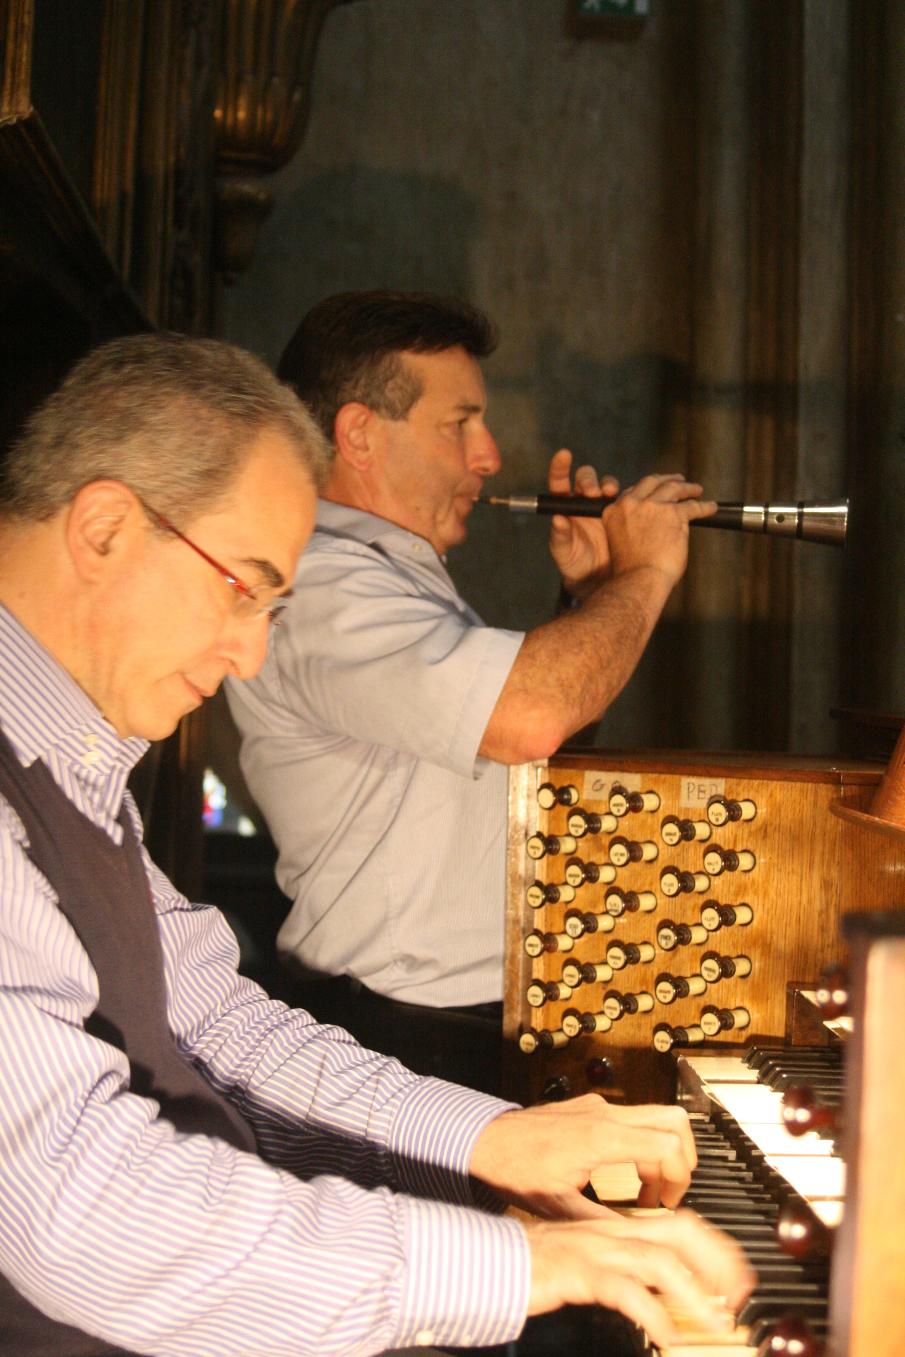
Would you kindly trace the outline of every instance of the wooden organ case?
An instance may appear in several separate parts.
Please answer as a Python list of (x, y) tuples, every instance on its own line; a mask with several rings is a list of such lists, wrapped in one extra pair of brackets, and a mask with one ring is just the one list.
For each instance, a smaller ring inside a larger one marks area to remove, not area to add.
[(506, 993), (504, 1007), (508, 1090), (524, 1100), (596, 1087), (613, 1099), (668, 1101), (673, 1095), (675, 1061), (669, 1052), (691, 1046), (736, 1046), (786, 1035), (788, 985), (811, 982), (840, 954), (839, 918), (847, 910), (905, 908), (905, 841), (868, 835), (855, 821), (868, 810), (882, 771), (862, 764), (765, 756), (759, 764), (746, 755), (695, 756), (565, 751), (549, 760), (513, 768), (510, 780)]
[[(631, 754), (614, 751), (563, 752), (551, 759), (511, 770), (505, 1028), (508, 1093), (527, 1102), (596, 1090), (617, 1101), (672, 1101), (677, 1092), (689, 1111), (702, 1160), (687, 1201), (747, 1244), (744, 1232), (765, 1190), (759, 1167), (785, 1182), (754, 1226), (774, 1242), (757, 1245), (771, 1261), (735, 1332), (722, 1346), (696, 1334), (663, 1357), (753, 1357), (768, 1353), (826, 1353), (828, 1357), (897, 1357), (905, 1343), (905, 1162), (898, 1145), (905, 1100), (900, 1044), (905, 1008), (905, 828), (880, 810), (882, 769), (870, 765), (768, 756)], [(823, 1150), (841, 1185), (820, 1202), (824, 1189), (804, 1190), (813, 1144), (785, 1172), (766, 1142), (785, 1137), (775, 1156), (791, 1153), (781, 1092), (758, 1127), (734, 1121), (730, 1094), (773, 1096), (764, 1085), (759, 1060), (773, 1047), (816, 1070), (820, 1050), (841, 1053), (834, 1023), (824, 1023), (808, 999), (821, 972), (843, 960), (851, 968), (850, 1003), (840, 1107)], [(831, 1265), (789, 1260), (790, 1283), (774, 1231), (791, 1198), (834, 1237)], [(715, 1106), (721, 1144), (728, 1131), (730, 1181), (706, 1159)], [(782, 1315), (791, 1316), (791, 1329), (770, 1327)], [(717, 1215), (706, 1207), (718, 1181)]]

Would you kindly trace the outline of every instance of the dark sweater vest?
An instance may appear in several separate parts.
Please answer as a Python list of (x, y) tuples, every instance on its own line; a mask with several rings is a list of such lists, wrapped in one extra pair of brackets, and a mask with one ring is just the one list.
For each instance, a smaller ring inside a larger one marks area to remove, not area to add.
[[(255, 1139), (247, 1122), (179, 1052), (167, 1024), (163, 955), (151, 895), (138, 844), (126, 809), (120, 815), (124, 843), (119, 847), (71, 803), (40, 760), (24, 769), (0, 728), (0, 790), (18, 814), (28, 834), (28, 856), (54, 889), (61, 908), (85, 948), (99, 980), (99, 1003), (85, 1025), (86, 1032), (120, 1048), (129, 1059), (131, 1092), (159, 1100), (160, 1114), (182, 1132), (198, 1132), (221, 1138), (239, 1149), (255, 1152)], [(15, 1357), (117, 1357), (123, 1351), (42, 1314), (0, 1274), (0, 1353)]]

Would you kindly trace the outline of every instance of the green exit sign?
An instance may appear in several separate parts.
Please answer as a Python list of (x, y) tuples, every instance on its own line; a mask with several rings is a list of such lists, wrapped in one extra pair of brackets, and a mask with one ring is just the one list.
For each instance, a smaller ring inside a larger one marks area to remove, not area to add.
[(648, 16), (650, 9), (650, 0), (575, 0), (577, 15), (584, 17), (617, 17), (636, 18)]

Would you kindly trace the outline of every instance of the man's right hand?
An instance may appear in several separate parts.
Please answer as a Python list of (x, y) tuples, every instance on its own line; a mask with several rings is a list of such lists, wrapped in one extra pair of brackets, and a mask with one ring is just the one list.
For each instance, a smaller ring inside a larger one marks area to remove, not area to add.
[(597, 1304), (617, 1310), (641, 1326), (659, 1347), (675, 1343), (679, 1336), (673, 1316), (680, 1312), (696, 1329), (717, 1335), (733, 1331), (735, 1313), (753, 1289), (756, 1277), (736, 1243), (689, 1210), (672, 1213), (667, 1212), (560, 1222), (528, 1221), (525, 1225), (531, 1256), (531, 1286), (528, 1312), (532, 1315), (554, 1310), (565, 1304)]
[(689, 521), (711, 515), (716, 507), (714, 502), (701, 500), (702, 487), (677, 474), (646, 476), (625, 490), (604, 510), (602, 515), (610, 551), (612, 577), (644, 566), (659, 569), (667, 576), (671, 588), (684, 572), (687, 561)]

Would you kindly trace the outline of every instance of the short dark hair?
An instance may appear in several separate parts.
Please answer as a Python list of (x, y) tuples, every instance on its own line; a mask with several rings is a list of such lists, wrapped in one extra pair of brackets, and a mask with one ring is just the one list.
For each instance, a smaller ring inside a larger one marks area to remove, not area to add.
[(184, 521), (188, 509), (193, 514), (204, 512), (223, 496), (242, 467), (256, 435), (271, 428), (286, 437), (317, 488), (325, 480), (331, 458), (331, 447), (289, 386), (280, 383), (262, 361), (242, 349), (222, 341), (161, 332), (140, 334), (113, 339), (81, 358), (58, 389), (30, 417), (0, 470), (0, 515), (32, 521), (46, 520), (71, 501), (82, 486), (97, 479), (118, 479), (167, 515)]
[(457, 299), (427, 293), (374, 290), (335, 294), (319, 302), (303, 318), (284, 351), (277, 371), (282, 380), (292, 384), (326, 435), (332, 440), (337, 411), (350, 401), (360, 401), (389, 419), (403, 419), (421, 393), (420, 382), (405, 368), (400, 356), (406, 352), (434, 353), (460, 346), (475, 358), (484, 358), (496, 348), (497, 334), (493, 322), (477, 308)]

